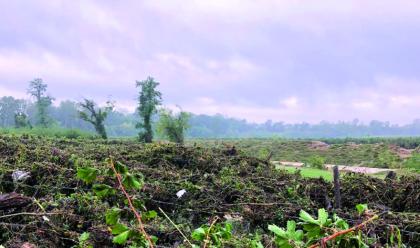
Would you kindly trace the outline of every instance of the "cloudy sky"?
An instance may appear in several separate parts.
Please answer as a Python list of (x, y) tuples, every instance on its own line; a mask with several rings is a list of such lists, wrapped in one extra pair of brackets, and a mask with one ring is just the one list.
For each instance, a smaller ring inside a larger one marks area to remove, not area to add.
[(25, 96), (29, 80), (40, 76), (49, 86), (49, 93), (59, 100), (66, 99), (81, 100), (84, 96), (102, 102), (111, 97), (121, 108), (134, 109), (136, 96), (135, 81), (144, 79), (150, 75), (159, 81), (165, 105), (170, 106), (177, 104), (187, 111), (211, 114), (219, 113), (261, 123), (268, 119), (287, 122), (347, 121), (357, 118), (366, 122), (374, 119), (403, 124), (420, 117), (420, 5), (418, 1), (358, 0), (353, 1), (321, 0), (317, 1), (245, 0), (142, 0), (124, 1), (104, 0), (56, 1), (0, 0), (0, 95)]

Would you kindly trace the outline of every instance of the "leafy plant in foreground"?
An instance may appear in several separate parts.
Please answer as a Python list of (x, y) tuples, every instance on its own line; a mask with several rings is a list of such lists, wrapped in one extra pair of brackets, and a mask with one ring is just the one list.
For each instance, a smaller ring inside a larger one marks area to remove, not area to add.
[(203, 245), (206, 247), (223, 247), (224, 241), (231, 239), (232, 235), (232, 224), (228, 222), (223, 223), (225, 224), (217, 223), (216, 225), (217, 217), (211, 225), (206, 224), (196, 229), (192, 232), (191, 237), (200, 245), (194, 244), (192, 248), (197, 248)]
[[(347, 222), (335, 214), (331, 218), (325, 209), (319, 209), (317, 218), (312, 216), (304, 210), (300, 211), (299, 219), (303, 222), (288, 221), (286, 229), (273, 225), (268, 226), (269, 230), (274, 233), (276, 246), (280, 248), (305, 247), (317, 247), (318, 241), (323, 245), (328, 242), (339, 247), (370, 247), (365, 243), (367, 238), (363, 236), (361, 232), (356, 232), (361, 227), (379, 217), (376, 215), (359, 225), (351, 228)], [(362, 213), (366, 212), (367, 208), (366, 204), (359, 204), (357, 208), (358, 212)], [(303, 227), (303, 231), (296, 228), (297, 224)]]
[(141, 176), (131, 174), (128, 170), (126, 166), (119, 162), (113, 163), (111, 159), (108, 162), (111, 168), (104, 172), (96, 168), (89, 166), (85, 166), (77, 168), (77, 177), (88, 184), (92, 184), (92, 190), (96, 196), (102, 199), (116, 194), (116, 189), (113, 187), (104, 183), (99, 182), (99, 176), (115, 176), (117, 179), (121, 190), (125, 196), (124, 204), (130, 207), (139, 226), (132, 226), (129, 224), (133, 222), (132, 215), (124, 209), (114, 206), (106, 211), (105, 218), (106, 224), (108, 225), (113, 236), (113, 243), (123, 245), (130, 241), (130, 244), (136, 247), (153, 247), (153, 243), (156, 242), (156, 238), (148, 236), (143, 227), (143, 221), (147, 221), (157, 217), (157, 213), (154, 211), (145, 211), (141, 216), (135, 208), (144, 207), (140, 201), (128, 195), (127, 190), (140, 190), (143, 186), (143, 181)]

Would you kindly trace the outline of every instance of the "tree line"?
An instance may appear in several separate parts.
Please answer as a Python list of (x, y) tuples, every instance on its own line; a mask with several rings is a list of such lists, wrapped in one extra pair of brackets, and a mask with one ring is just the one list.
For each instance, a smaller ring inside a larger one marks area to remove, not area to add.
[[(149, 77), (145, 80), (136, 82), (136, 87), (139, 88), (137, 113), (140, 118), (135, 127), (139, 129), (138, 138), (141, 142), (149, 143), (153, 141), (154, 134), (153, 123), (153, 116), (157, 113), (160, 117), (157, 125), (159, 133), (174, 142), (183, 143), (185, 131), (188, 127), (189, 114), (185, 112), (173, 113), (170, 109), (160, 108), (162, 101), (162, 94), (156, 87), (160, 84), (151, 77)], [(0, 127), (7, 127), (14, 123), (14, 128), (31, 128), (35, 126), (46, 128), (50, 127), (56, 123), (56, 119), (52, 117), (51, 113), (54, 108), (52, 104), (55, 99), (46, 93), (48, 86), (41, 78), (37, 78), (29, 82), (28, 94), (35, 100), (32, 103), (21, 99), (16, 99), (12, 97), (4, 97), (0, 98)], [(76, 117), (82, 121), (89, 124), (101, 138), (106, 139), (108, 138), (107, 132), (105, 124), (109, 114), (114, 112), (114, 102), (108, 101), (105, 106), (100, 107), (94, 100), (85, 98), (82, 102), (77, 103), (69, 101), (62, 102), (57, 109), (67, 113), (70, 112), (73, 117), (73, 122), (75, 122), (74, 117)], [(30, 119), (28, 112), (32, 113)]]
[(140, 141), (149, 142), (155, 138), (165, 138), (181, 143), (185, 137), (194, 138), (239, 138), (262, 137), (311, 138), (335, 138), (358, 137), (420, 136), (420, 120), (418, 119), (409, 124), (403, 125), (393, 125), (388, 122), (372, 121), (366, 124), (356, 120), (348, 122), (339, 122), (335, 123), (323, 122), (317, 124), (299, 123), (291, 124), (280, 122), (274, 122), (269, 120), (264, 123), (251, 123), (244, 120), (226, 117), (220, 114), (212, 115), (199, 115), (183, 112), (176, 113), (161, 106), (162, 96), (158, 89), (159, 84), (152, 77), (145, 80), (136, 82), (134, 86), (138, 89), (137, 110), (133, 113), (124, 113), (115, 109), (112, 101), (100, 107), (93, 100), (85, 99), (80, 102), (65, 100), (53, 106), (54, 98), (47, 93), (47, 84), (40, 79), (36, 79), (30, 82), (28, 93), (31, 97), (31, 101), (5, 96), (0, 98), (0, 127), (9, 127), (24, 128), (57, 126), (70, 129), (79, 129), (94, 132), (105, 138), (109, 136), (116, 137), (130, 137), (137, 136)]

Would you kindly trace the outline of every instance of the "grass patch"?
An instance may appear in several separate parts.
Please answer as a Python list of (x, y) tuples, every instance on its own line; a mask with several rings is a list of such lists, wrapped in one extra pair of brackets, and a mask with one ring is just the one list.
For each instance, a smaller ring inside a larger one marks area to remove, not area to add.
[(333, 180), (333, 176), (331, 171), (327, 170), (318, 169), (314, 168), (300, 167), (300, 168), (289, 166), (285, 166), (280, 165), (276, 166), (277, 169), (281, 169), (285, 170), (290, 173), (296, 173), (297, 171), (301, 171), (300, 172), (303, 177), (312, 178), (317, 178), (321, 177), (325, 179), (327, 181), (331, 181)]

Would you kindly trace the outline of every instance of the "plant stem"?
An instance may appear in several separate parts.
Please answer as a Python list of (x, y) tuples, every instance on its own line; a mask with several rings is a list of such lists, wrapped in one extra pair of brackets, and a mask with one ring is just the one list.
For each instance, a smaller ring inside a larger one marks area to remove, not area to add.
[(153, 243), (150, 238), (146, 231), (145, 231), (143, 223), (141, 219), (141, 216), (137, 211), (132, 203), (130, 195), (127, 192), (122, 183), (122, 178), (115, 168), (114, 164), (112, 159), (110, 157), (109, 163), (112, 169), (115, 174), (119, 184), (120, 189), (122, 190), (128, 202), (130, 208), (136, 217), (137, 220), (139, 224), (139, 231), (144, 235), (148, 242), (151, 248), (153, 248)]
[(169, 217), (159, 206), (159, 209), (162, 213), (170, 222), (178, 231), (188, 243), (192, 248), (193, 246), (192, 244), (186, 236), (178, 227)]

